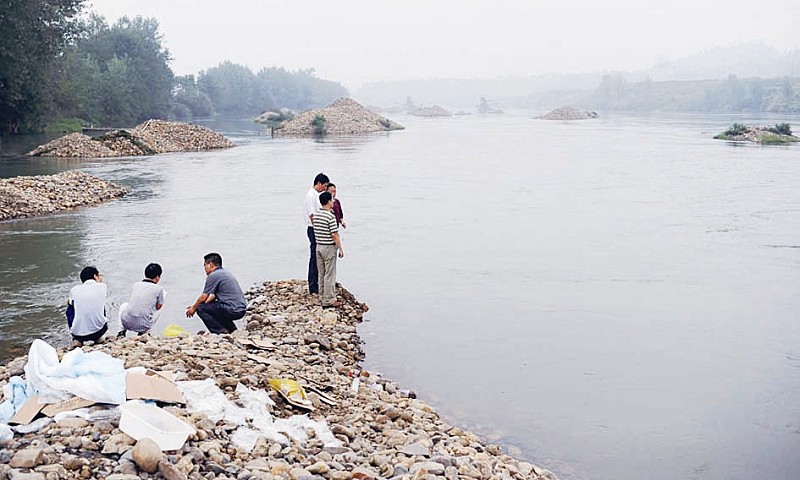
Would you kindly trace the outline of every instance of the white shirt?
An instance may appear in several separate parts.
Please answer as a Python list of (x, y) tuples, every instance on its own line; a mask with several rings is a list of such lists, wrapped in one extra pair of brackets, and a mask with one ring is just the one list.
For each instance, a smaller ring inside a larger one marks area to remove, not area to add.
[(165, 291), (161, 286), (150, 281), (141, 281), (133, 284), (130, 299), (126, 310), (120, 314), (120, 318), (123, 328), (139, 333), (148, 331), (154, 323), (157, 304), (164, 304)]
[(103, 283), (99, 283), (91, 278), (80, 285), (73, 287), (70, 291), (70, 297), (73, 302), (75, 310), (75, 315), (72, 326), (70, 330), (72, 334), (80, 336), (90, 335), (100, 330), (107, 322), (105, 315), (105, 303), (107, 292), (107, 285)]
[(321, 207), (319, 200), (319, 196), (322, 192), (318, 192), (313, 186), (307, 193), (305, 198), (306, 220), (306, 225), (309, 227), (314, 227), (312, 222), (310, 216), (320, 211)]

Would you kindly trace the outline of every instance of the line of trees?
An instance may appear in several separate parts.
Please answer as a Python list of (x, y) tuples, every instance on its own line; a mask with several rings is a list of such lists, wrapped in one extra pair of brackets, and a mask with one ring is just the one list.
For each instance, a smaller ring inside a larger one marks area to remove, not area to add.
[(341, 84), (317, 78), (312, 70), (289, 71), (278, 67), (265, 68), (255, 74), (247, 67), (226, 62), (202, 72), (196, 77), (192, 75), (175, 77), (169, 66), (170, 54), (164, 46), (157, 21), (152, 18), (122, 18), (110, 25), (100, 16), (83, 13), (85, 0), (6, 0), (0, 15), (0, 134), (35, 132), (64, 119), (70, 119), (72, 129), (85, 123), (112, 126), (130, 126), (150, 118), (170, 118), (183, 119), (217, 114), (252, 115), (279, 108), (306, 109), (321, 106), (349, 93)]

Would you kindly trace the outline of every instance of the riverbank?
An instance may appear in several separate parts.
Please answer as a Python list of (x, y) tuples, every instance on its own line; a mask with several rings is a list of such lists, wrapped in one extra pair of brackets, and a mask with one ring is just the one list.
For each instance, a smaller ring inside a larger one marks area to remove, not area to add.
[[(126, 369), (139, 366), (156, 370), (177, 372), (184, 380), (213, 380), (231, 401), (237, 398), (239, 384), (255, 391), (270, 391), (270, 378), (293, 378), (310, 387), (308, 395), (313, 411), (291, 406), (273, 391), (270, 396), (276, 403), (271, 412), (277, 421), (305, 413), (318, 425), (327, 425), (335, 438), (326, 437), (319, 430), (305, 429), (306, 439), (296, 438), (284, 443), (262, 437), (249, 446), (242, 446), (241, 425), (230, 419), (215, 421), (182, 405), (166, 408), (197, 429), (180, 450), (156, 455), (158, 472), (148, 478), (185, 479), (237, 479), (244, 480), (329, 478), (339, 480), (393, 478), (415, 479), (456, 478), (489, 479), (530, 479), (553, 478), (552, 473), (504, 454), (499, 446), (488, 444), (473, 434), (445, 423), (433, 409), (393, 383), (361, 369), (358, 362), (364, 358), (357, 329), (367, 307), (342, 288), (338, 294), (345, 304), (337, 310), (322, 310), (301, 281), (268, 282), (247, 292), (249, 305), (243, 328), (231, 336), (199, 335), (173, 339), (149, 336), (109, 340), (104, 344), (84, 348), (105, 352), (124, 361)], [(134, 480), (140, 478), (144, 461), (133, 453), (135, 441), (119, 430), (118, 416), (92, 422), (73, 418), (47, 424), (37, 432), (19, 435), (0, 445), (0, 478), (54, 479), (105, 478), (112, 480)], [(16, 359), (0, 368), (0, 385), (5, 385), (11, 375), (22, 375), (25, 358)], [(33, 459), (20, 468), (22, 452)]]
[(70, 209), (83, 206), (96, 205), (124, 195), (128, 192), (127, 188), (79, 171), (69, 171), (53, 175), (23, 176), (0, 180), (0, 221), (51, 214)]

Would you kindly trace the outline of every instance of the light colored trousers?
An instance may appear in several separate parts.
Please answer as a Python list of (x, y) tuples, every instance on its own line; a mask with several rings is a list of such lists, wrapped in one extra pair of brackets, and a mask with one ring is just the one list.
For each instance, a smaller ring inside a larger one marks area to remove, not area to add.
[(317, 244), (316, 257), (318, 272), (319, 292), (323, 306), (331, 305), (336, 299), (335, 282), (336, 284), (336, 266), (338, 250), (337, 245), (325, 245)]

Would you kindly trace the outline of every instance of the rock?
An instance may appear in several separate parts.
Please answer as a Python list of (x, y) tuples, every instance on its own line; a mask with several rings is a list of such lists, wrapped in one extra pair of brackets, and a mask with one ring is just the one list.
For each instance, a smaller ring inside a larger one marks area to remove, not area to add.
[(174, 465), (168, 462), (163, 461), (158, 464), (158, 472), (167, 480), (186, 480), (188, 479), (187, 475), (182, 472)]
[(131, 448), (134, 444), (135, 440), (126, 434), (121, 433), (119, 434), (113, 435), (106, 440), (101, 451), (104, 454), (118, 454), (123, 453)]
[(11, 459), (8, 465), (13, 468), (33, 468), (41, 464), (44, 459), (44, 453), (43, 449), (37, 448), (30, 448), (17, 451)]
[(416, 116), (427, 117), (437, 117), (452, 116), (452, 112), (438, 105), (434, 105), (430, 106), (425, 106), (409, 111), (409, 114)]
[(552, 110), (545, 115), (533, 117), (537, 119), (556, 120), (579, 120), (597, 118), (598, 114), (592, 111), (581, 111), (573, 107), (566, 106)]
[(141, 480), (141, 479), (138, 475), (126, 474), (112, 474), (107, 477), (106, 476), (106, 480)]
[(307, 468), (308, 472), (315, 474), (324, 475), (330, 471), (330, 467), (324, 462), (318, 462), (308, 467)]
[(412, 444), (406, 445), (398, 449), (398, 452), (411, 456), (418, 456), (416, 455), (425, 456), (430, 456), (430, 451), (428, 447), (424, 445), (420, 442), (417, 442)]
[(71, 428), (83, 428), (89, 425), (88, 421), (82, 418), (78, 417), (67, 417), (57, 422), (58, 427)]
[(158, 469), (159, 462), (163, 459), (163, 455), (157, 444), (152, 440), (148, 438), (142, 438), (137, 442), (132, 451), (132, 458), (135, 464), (142, 470), (148, 473), (155, 473)]
[(18, 470), (10, 470), (8, 477), (9, 480), (47, 480), (44, 474), (36, 472), (22, 472)]
[(410, 469), (410, 473), (413, 474), (417, 473), (418, 470), (423, 469), (428, 473), (435, 475), (440, 475), (444, 474), (445, 468), (442, 464), (435, 462), (421, 462), (419, 463), (415, 463)]

